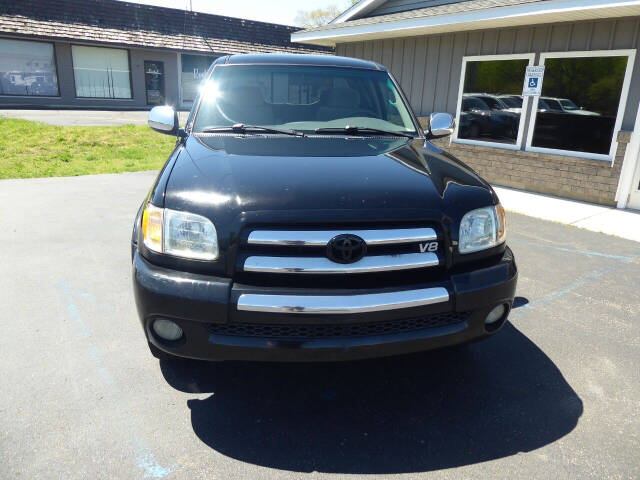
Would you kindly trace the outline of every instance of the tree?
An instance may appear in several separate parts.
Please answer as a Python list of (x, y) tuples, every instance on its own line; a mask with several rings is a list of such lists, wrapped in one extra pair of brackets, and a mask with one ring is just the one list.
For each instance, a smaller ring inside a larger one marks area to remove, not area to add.
[(298, 11), (296, 18), (296, 25), (306, 28), (310, 28), (319, 27), (327, 24), (348, 8), (357, 3), (360, 0), (347, 0), (346, 2), (339, 5), (333, 4), (324, 8), (320, 8), (309, 11)]

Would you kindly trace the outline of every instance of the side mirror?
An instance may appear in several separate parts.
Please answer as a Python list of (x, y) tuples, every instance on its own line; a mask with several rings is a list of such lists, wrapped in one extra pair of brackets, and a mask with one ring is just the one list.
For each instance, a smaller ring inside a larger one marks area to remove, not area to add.
[(177, 113), (171, 106), (156, 106), (151, 109), (148, 119), (148, 124), (151, 129), (160, 133), (172, 135), (178, 135), (179, 131), (179, 122)]
[(432, 113), (430, 116), (430, 126), (429, 130), (425, 132), (427, 139), (440, 138), (450, 135), (454, 132), (455, 126), (455, 121), (452, 115), (445, 113)]

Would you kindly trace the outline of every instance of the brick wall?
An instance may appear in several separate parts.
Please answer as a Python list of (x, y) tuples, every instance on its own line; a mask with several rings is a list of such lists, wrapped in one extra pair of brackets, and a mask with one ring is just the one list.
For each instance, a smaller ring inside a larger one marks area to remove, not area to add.
[(615, 197), (626, 147), (631, 138), (631, 132), (620, 131), (618, 137), (618, 147), (614, 163), (605, 161), (584, 159), (566, 156), (509, 150), (489, 147), (451, 143), (449, 138), (434, 140), (436, 144), (466, 163), (492, 184), (514, 187), (530, 191), (550, 194), (607, 205), (616, 205)]

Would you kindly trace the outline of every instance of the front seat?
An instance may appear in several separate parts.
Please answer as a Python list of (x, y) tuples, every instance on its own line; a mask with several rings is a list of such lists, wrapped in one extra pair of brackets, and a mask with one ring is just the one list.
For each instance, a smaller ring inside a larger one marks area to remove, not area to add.
[(360, 95), (358, 91), (354, 89), (345, 87), (328, 89), (321, 93), (319, 104), (320, 104), (317, 113), (317, 119), (321, 121), (329, 121), (343, 118), (368, 115), (368, 112), (360, 107)]
[(241, 123), (261, 125), (272, 125), (274, 121), (272, 106), (265, 101), (261, 91), (258, 87), (246, 86), (240, 86), (224, 90), (218, 100), (219, 107), (222, 113), (230, 120), (237, 123)]

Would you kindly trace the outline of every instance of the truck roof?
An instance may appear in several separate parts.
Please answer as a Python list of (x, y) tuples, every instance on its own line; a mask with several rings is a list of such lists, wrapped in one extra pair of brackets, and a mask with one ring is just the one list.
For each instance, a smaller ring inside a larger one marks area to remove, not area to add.
[(249, 64), (267, 64), (324, 66), (339, 67), (356, 68), (386, 71), (386, 68), (374, 62), (351, 58), (328, 55), (300, 54), (286, 54), (268, 53), (266, 54), (240, 54), (228, 56), (225, 62), (221, 58), (221, 63), (232, 64), (241, 64), (245, 65)]

